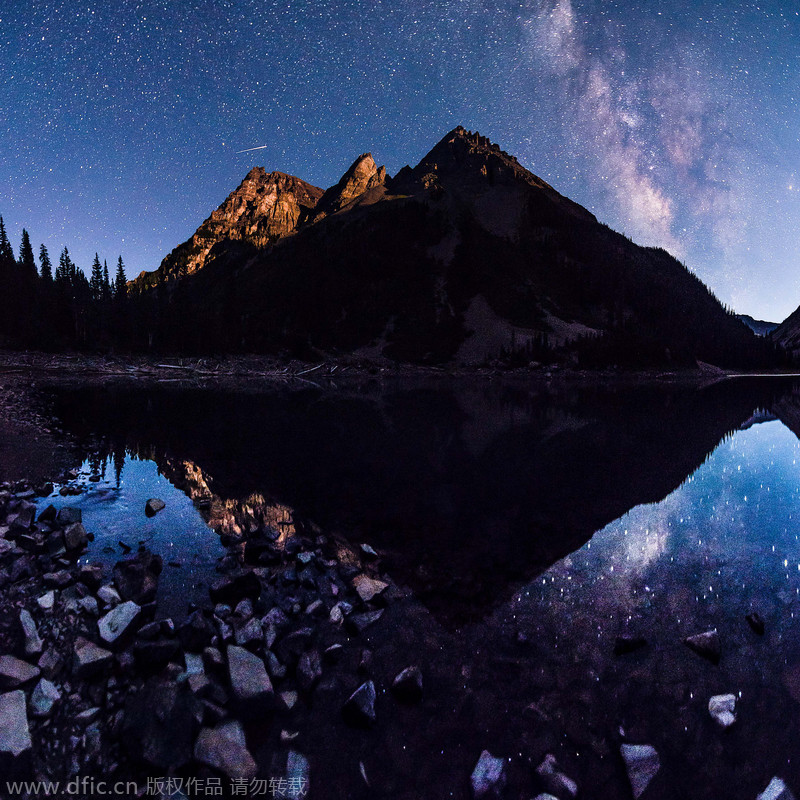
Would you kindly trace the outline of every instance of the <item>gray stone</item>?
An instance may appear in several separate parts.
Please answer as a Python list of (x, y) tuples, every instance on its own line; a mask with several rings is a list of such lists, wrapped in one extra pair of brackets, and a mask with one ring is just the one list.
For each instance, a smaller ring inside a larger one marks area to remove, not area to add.
[(73, 674), (79, 679), (91, 677), (97, 674), (110, 664), (113, 658), (112, 653), (98, 646), (92, 642), (82, 637), (78, 637), (75, 642), (73, 662)]
[(109, 585), (105, 585), (100, 587), (96, 592), (97, 598), (105, 604), (111, 606), (118, 605), (121, 601), (121, 597), (115, 588)]
[(93, 597), (89, 595), (78, 600), (78, 606), (85, 612), (91, 616), (95, 617), (99, 616), (99, 608), (97, 600)]
[(375, 705), (376, 693), (373, 681), (369, 680), (360, 686), (348, 699), (344, 705), (342, 711), (343, 716), (349, 724), (361, 727), (372, 725), (376, 719)]
[(774, 776), (770, 783), (763, 792), (758, 795), (756, 800), (795, 800), (794, 796), (790, 790), (782, 780)]
[(82, 514), (81, 509), (73, 507), (63, 507), (58, 512), (56, 516), (56, 521), (61, 525), (65, 526), (82, 522)]
[(247, 747), (243, 729), (238, 721), (230, 721), (213, 728), (202, 728), (194, 745), (194, 756), (196, 760), (223, 773), (232, 779), (253, 779), (257, 772), (257, 767)]
[(548, 792), (561, 797), (568, 797), (573, 798), (577, 796), (578, 791), (578, 787), (576, 783), (564, 773), (559, 770), (555, 757), (551, 754), (547, 754), (542, 763), (538, 766), (536, 771), (544, 784)]
[(694, 635), (686, 638), (684, 642), (691, 650), (715, 664), (719, 662), (721, 655), (721, 650), (720, 639), (717, 630), (715, 629), (703, 633)]
[(620, 749), (625, 765), (635, 800), (641, 796), (660, 769), (660, 759), (656, 750), (651, 745), (640, 745), (622, 744)]
[(383, 581), (371, 578), (365, 574), (361, 574), (352, 579), (352, 584), (359, 596), (363, 602), (368, 602), (383, 592), (389, 585)]
[(378, 559), (378, 553), (368, 544), (365, 543), (360, 545), (360, 549), (363, 559), (372, 561)]
[(384, 613), (383, 609), (374, 611), (352, 615), (347, 618), (347, 626), (353, 633), (360, 633), (368, 627), (378, 621)]
[(302, 654), (298, 663), (296, 675), (298, 685), (304, 692), (310, 692), (321, 678), (322, 674), (321, 658), (319, 654), (315, 649)]
[(17, 758), (31, 749), (31, 740), (26, 711), (25, 696), (24, 691), (19, 690), (0, 695), (0, 753)]
[(87, 532), (82, 524), (78, 522), (67, 527), (64, 531), (64, 544), (68, 550), (81, 550), (87, 545), (89, 540)]
[(235, 628), (235, 640), (237, 645), (242, 646), (255, 642), (259, 642), (263, 640), (263, 633), (261, 621), (255, 618), (250, 618), (245, 624)]
[(98, 621), (98, 629), (100, 636), (106, 643), (113, 644), (128, 632), (132, 632), (134, 624), (140, 615), (141, 607), (133, 601), (127, 601), (116, 606)]
[(727, 728), (734, 724), (736, 717), (735, 709), (736, 699), (735, 695), (731, 694), (710, 697), (708, 706), (709, 712), (713, 719), (723, 728)]
[(52, 589), (43, 595), (37, 598), (37, 603), (41, 609), (48, 611), (52, 610), (54, 606), (55, 602), (55, 593)]
[(0, 656), (0, 689), (14, 689), (39, 677), (40, 673), (39, 668), (28, 663), (11, 655)]
[(506, 783), (505, 763), (502, 758), (492, 756), (487, 750), (483, 750), (477, 763), (471, 775), (471, 782), (474, 798), (480, 798), (493, 795), (498, 796)]
[(274, 691), (263, 661), (257, 656), (241, 647), (230, 645), (227, 650), (229, 674), (231, 686), (235, 697), (239, 702), (243, 710), (256, 714), (262, 710), (271, 706), (274, 696)]
[(165, 508), (166, 504), (164, 501), (158, 498), (149, 498), (145, 505), (145, 512), (148, 517), (152, 517)]
[(21, 609), (19, 616), (20, 623), (25, 641), (24, 647), (26, 655), (32, 656), (41, 654), (43, 649), (43, 645), (35, 622), (32, 616), (26, 609)]
[(61, 693), (53, 683), (45, 678), (42, 678), (33, 690), (30, 702), (32, 714), (38, 717), (44, 717), (50, 714), (54, 705), (61, 697)]

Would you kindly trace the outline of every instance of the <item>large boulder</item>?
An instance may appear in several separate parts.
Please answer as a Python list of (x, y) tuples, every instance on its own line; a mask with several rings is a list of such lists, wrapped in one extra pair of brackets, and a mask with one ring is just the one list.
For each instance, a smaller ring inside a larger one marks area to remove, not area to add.
[(241, 712), (249, 716), (256, 715), (271, 708), (274, 700), (274, 690), (264, 664), (260, 657), (241, 647), (230, 645), (227, 649), (229, 677), (233, 694), (240, 707)]
[(27, 683), (40, 676), (40, 671), (38, 667), (32, 665), (27, 662), (10, 655), (0, 656), (0, 689), (14, 689)]
[(25, 693), (21, 690), (17, 690), (0, 695), (0, 765), (10, 764), (19, 759), (29, 752), (32, 747), (26, 709)]
[(73, 657), (73, 675), (78, 679), (84, 679), (92, 677), (103, 671), (113, 660), (112, 653), (98, 646), (92, 642), (82, 637), (78, 637), (75, 642)]
[(104, 616), (98, 620), (98, 630), (103, 641), (109, 644), (121, 643), (130, 637), (135, 629), (141, 613), (141, 607), (133, 601), (129, 600), (114, 607)]

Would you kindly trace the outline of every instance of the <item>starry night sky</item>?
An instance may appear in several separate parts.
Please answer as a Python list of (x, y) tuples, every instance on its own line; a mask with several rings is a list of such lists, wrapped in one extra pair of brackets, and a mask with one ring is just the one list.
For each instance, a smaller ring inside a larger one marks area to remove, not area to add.
[[(210, 2), (5, 0), (0, 7), (0, 208), (16, 252), (23, 226), (29, 230), (35, 249), (44, 241), (55, 261), (64, 244), (86, 272), (96, 251), (112, 265), (121, 253), (130, 277), (157, 266), (164, 255), (189, 236), (255, 164), (295, 174), (323, 188), (334, 183), (359, 153), (369, 151), (394, 175), (405, 163), (415, 163), (457, 123), (490, 137), (532, 171), (637, 242), (665, 246), (706, 281), (722, 301), (756, 317), (780, 321), (800, 304), (800, 15), (797, 2), (724, 2), (572, 0), (306, 1), (243, 0)], [(267, 148), (240, 155), (235, 151), (262, 145)]]

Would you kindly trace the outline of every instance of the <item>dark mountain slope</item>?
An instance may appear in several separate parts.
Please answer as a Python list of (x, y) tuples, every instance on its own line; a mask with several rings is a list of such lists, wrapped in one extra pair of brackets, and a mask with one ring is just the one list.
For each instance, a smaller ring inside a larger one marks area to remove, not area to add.
[(288, 351), (301, 356), (317, 351), (360, 352), (406, 361), (475, 363), (500, 356), (516, 361), (568, 359), (589, 365), (615, 363), (627, 366), (693, 365), (696, 359), (731, 367), (768, 366), (776, 361), (772, 345), (759, 339), (735, 316), (727, 312), (695, 275), (664, 251), (640, 247), (597, 222), (591, 213), (558, 193), (485, 138), (456, 127), (414, 168), (405, 167), (394, 179), (385, 179), (368, 156), (358, 159), (335, 189), (325, 193), (327, 209), (312, 209), (289, 230), (296, 235), (258, 241), (243, 236), (217, 239), (201, 269), (182, 280), (168, 280), (175, 272), (162, 269), (155, 283), (168, 283), (159, 300), (144, 298), (154, 309), (148, 318), (159, 346), (192, 350)]

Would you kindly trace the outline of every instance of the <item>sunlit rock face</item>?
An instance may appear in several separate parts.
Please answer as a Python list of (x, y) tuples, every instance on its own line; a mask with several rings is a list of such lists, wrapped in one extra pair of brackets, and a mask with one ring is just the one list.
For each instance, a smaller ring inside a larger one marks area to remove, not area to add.
[(307, 218), (323, 194), (322, 190), (296, 177), (279, 172), (267, 172), (261, 167), (254, 167), (234, 192), (206, 219), (189, 240), (180, 245), (165, 258), (157, 271), (153, 273), (143, 272), (133, 283), (133, 288), (141, 290), (161, 282), (173, 280), (196, 273), (215, 257), (217, 247), (226, 243), (237, 242), (257, 248), (262, 248), (295, 232)]
[[(359, 156), (342, 177), (336, 185), (326, 190), (319, 202), (312, 218), (316, 220), (339, 211), (366, 193), (385, 186), (387, 179), (387, 174), (384, 166), (378, 167), (370, 153), (366, 153)], [(376, 199), (382, 195), (381, 191), (376, 195)]]

